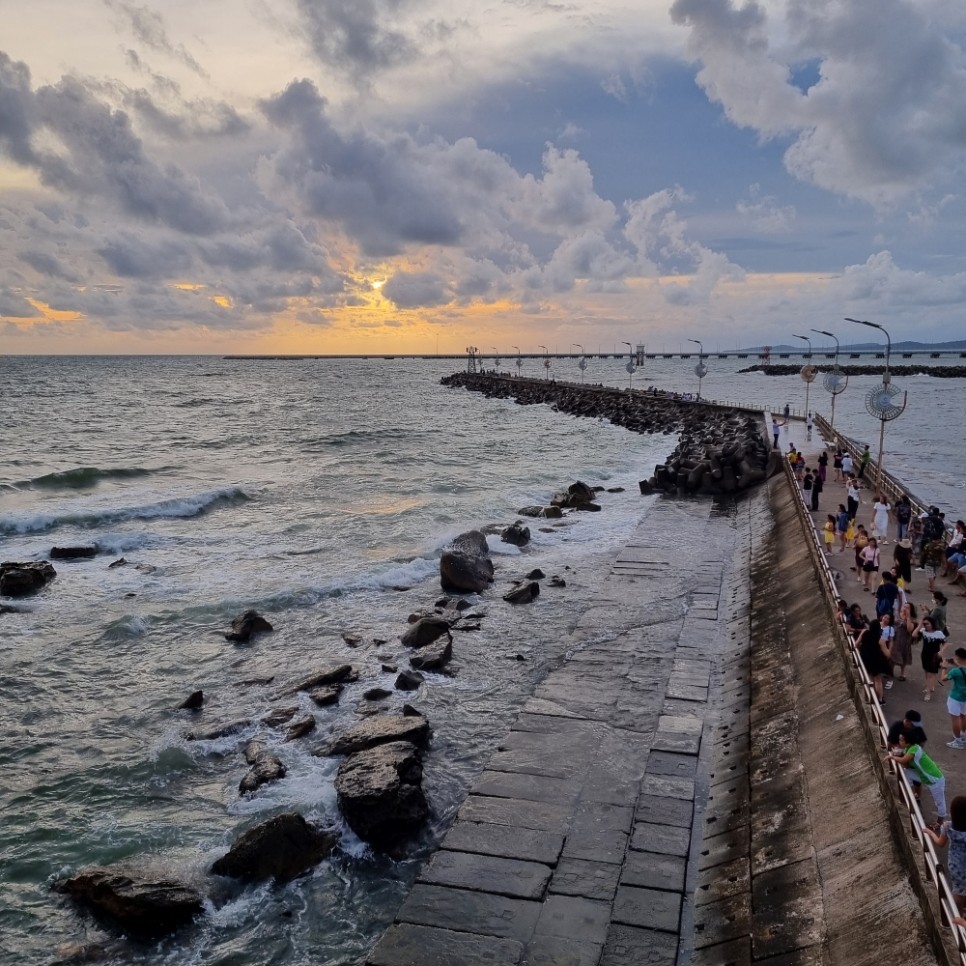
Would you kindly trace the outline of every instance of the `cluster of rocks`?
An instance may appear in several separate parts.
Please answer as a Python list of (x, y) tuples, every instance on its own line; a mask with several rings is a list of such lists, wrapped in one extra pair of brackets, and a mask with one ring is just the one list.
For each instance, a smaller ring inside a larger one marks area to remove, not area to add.
[(734, 494), (761, 482), (780, 468), (780, 454), (767, 445), (762, 435), (760, 420), (719, 409), (702, 410), (682, 431), (678, 445), (666, 463), (656, 466), (652, 478), (640, 482), (641, 492), (645, 494), (657, 491), (709, 495)]
[[(890, 365), (889, 370), (892, 375), (927, 375), (939, 378), (966, 378), (966, 366), (935, 366), (921, 363), (919, 364), (906, 364), (895, 366)], [(798, 375), (802, 367), (798, 365), (761, 363), (739, 370), (739, 374), (754, 372), (761, 372), (767, 375), (776, 376)], [(881, 375), (885, 370), (884, 365), (847, 365), (839, 365), (839, 369), (847, 375)], [(820, 374), (832, 370), (834, 366), (816, 366)]]
[[(583, 386), (471, 373), (458, 373), (441, 379), (444, 385), (462, 387), (492, 397), (512, 399), (521, 404), (549, 404), (557, 411), (583, 417), (604, 418), (633, 432), (653, 434), (680, 433), (679, 443), (666, 462), (657, 466), (653, 476), (639, 484), (643, 494), (658, 491), (714, 495), (738, 492), (764, 480), (769, 473), (770, 454), (760, 419), (743, 412), (706, 403), (681, 400), (657, 393), (633, 392), (598, 386)], [(547, 516), (546, 508), (525, 508), (520, 514)], [(595, 509), (593, 502), (576, 509)], [(551, 501), (558, 507), (575, 505)]]

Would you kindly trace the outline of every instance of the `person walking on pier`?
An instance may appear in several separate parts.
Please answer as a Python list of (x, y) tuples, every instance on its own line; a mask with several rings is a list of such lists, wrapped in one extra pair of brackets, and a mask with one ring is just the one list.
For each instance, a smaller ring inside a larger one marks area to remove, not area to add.
[(923, 700), (927, 701), (931, 700), (942, 663), (942, 649), (946, 639), (945, 633), (935, 627), (929, 615), (923, 617), (915, 631), (912, 637), (920, 639), (922, 643), (921, 656), (921, 665), (923, 669), (925, 687), (923, 693)]
[(843, 479), (847, 481), (853, 470), (853, 461), (851, 455), (848, 451), (843, 451), (842, 458), (842, 471)]
[(872, 535), (878, 539), (884, 546), (887, 543), (888, 525), (890, 506), (887, 499), (880, 493), (877, 497), (876, 501), (873, 506)]
[(878, 574), (880, 569), (880, 551), (876, 539), (872, 537), (861, 551), (862, 569), (861, 581), (865, 590), (870, 591), (871, 589), (870, 584), (873, 579), (873, 574)]
[(908, 601), (900, 607), (899, 616), (895, 626), (895, 633), (892, 640), (891, 659), (894, 666), (893, 675), (900, 681), (906, 681), (905, 671), (912, 663), (912, 636), (916, 626), (916, 612), (914, 604)]
[(865, 444), (863, 451), (860, 455), (859, 460), (858, 479), (864, 480), (867, 468), (871, 459), (871, 456), (869, 444)]
[(880, 705), (884, 705), (884, 679), (891, 673), (890, 650), (883, 638), (882, 633), (883, 625), (881, 621), (873, 619), (859, 632), (856, 643), (862, 663), (868, 675), (872, 682), (875, 693)]
[(773, 416), (772, 420), (773, 448), (778, 449), (779, 445), (780, 427), (776, 417)]
[(894, 514), (896, 521), (896, 540), (900, 541), (904, 539), (912, 516), (912, 508), (910, 500), (906, 494), (902, 494), (898, 499), (894, 508)]
[(841, 448), (837, 447), (833, 456), (833, 482), (843, 482), (844, 478), (842, 470), (843, 468), (843, 454)]
[(849, 515), (852, 520), (855, 520), (861, 500), (859, 486), (857, 482), (854, 478), (847, 477), (848, 481), (847, 488), (847, 500)]
[(840, 543), (840, 553), (844, 553), (847, 548), (850, 519), (847, 509), (844, 504), (839, 504), (836, 519), (836, 530)]
[(808, 412), (806, 418), (806, 441), (812, 441), (813, 421), (811, 412)]
[(812, 512), (818, 512), (819, 508), (819, 499), (824, 487), (823, 477), (817, 471), (813, 477), (810, 508)]
[(966, 648), (959, 647), (955, 650), (953, 660), (945, 662), (942, 679), (951, 683), (952, 687), (947, 700), (947, 708), (950, 718), (953, 740), (947, 743), (948, 747), (960, 750), (966, 749)]
[(897, 577), (902, 581), (901, 585), (904, 590), (908, 590), (911, 586), (912, 574), (912, 543), (907, 537), (898, 541), (893, 550), (893, 556), (897, 571)]

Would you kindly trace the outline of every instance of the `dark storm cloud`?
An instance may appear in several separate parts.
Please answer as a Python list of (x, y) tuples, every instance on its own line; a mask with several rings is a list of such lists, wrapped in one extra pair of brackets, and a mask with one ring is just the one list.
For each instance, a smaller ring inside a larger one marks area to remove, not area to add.
[(171, 57), (186, 66), (200, 77), (208, 79), (209, 75), (183, 44), (175, 44), (170, 40), (163, 20), (159, 14), (145, 6), (141, 6), (122, 0), (104, 0), (106, 6), (121, 17), (139, 42), (150, 49)]
[(269, 122), (291, 134), (293, 144), (276, 159), (276, 172), (283, 180), (298, 187), (313, 215), (342, 223), (369, 256), (382, 257), (397, 253), (405, 243), (452, 245), (460, 241), (460, 220), (448, 201), (446, 184), (440, 182), (413, 141), (405, 134), (384, 140), (366, 133), (345, 137), (337, 132), (325, 114), (326, 103), (312, 82), (304, 80), (291, 83), (282, 93), (261, 103)]
[(414, 60), (418, 50), (407, 36), (393, 26), (402, 11), (414, 5), (412, 0), (298, 0), (298, 8), (306, 26), (311, 48), (320, 61), (345, 73), (357, 84), (365, 84), (370, 74)]
[(35, 164), (35, 156), (31, 145), (33, 104), (30, 86), (30, 72), (26, 64), (13, 61), (6, 53), (0, 52), (0, 144), (13, 160), (23, 165)]
[(166, 110), (158, 104), (147, 90), (124, 90), (122, 96), (127, 107), (156, 132), (171, 140), (178, 141), (200, 138), (236, 137), (246, 134), (251, 127), (232, 106), (224, 102), (201, 100), (184, 101), (179, 105), (179, 111)]
[(175, 240), (163, 240), (152, 243), (131, 233), (125, 233), (105, 243), (97, 252), (115, 275), (127, 278), (150, 279), (161, 279), (175, 277), (186, 277), (193, 267), (194, 259), (186, 246)]
[(433, 307), (446, 304), (452, 300), (452, 293), (442, 279), (432, 273), (411, 273), (399, 272), (389, 279), (382, 288), (382, 294), (400, 308)]
[(37, 310), (25, 299), (19, 294), (4, 286), (0, 286), (0, 317), (19, 318), (29, 318), (38, 315)]
[(27, 251), (20, 255), (21, 260), (39, 273), (43, 275), (75, 283), (80, 281), (80, 277), (72, 270), (66, 267), (58, 257), (48, 252), (34, 251)]

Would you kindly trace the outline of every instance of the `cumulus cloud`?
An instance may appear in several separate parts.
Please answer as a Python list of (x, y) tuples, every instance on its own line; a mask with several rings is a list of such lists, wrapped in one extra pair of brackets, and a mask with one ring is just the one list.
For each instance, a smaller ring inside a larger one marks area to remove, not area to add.
[(752, 184), (748, 192), (748, 200), (739, 200), (736, 205), (736, 210), (741, 217), (749, 222), (757, 230), (765, 234), (782, 234), (790, 231), (796, 217), (796, 208), (791, 205), (782, 206), (774, 196), (762, 195), (760, 184)]
[[(935, 0), (882, 0), (871, 17), (867, 3), (857, 0), (788, 0), (784, 21), (771, 24), (764, 5), (751, 0), (738, 7), (732, 0), (675, 0), (671, 7), (672, 20), (689, 28), (689, 51), (701, 64), (697, 79), (712, 100), (720, 104), (732, 123), (756, 130), (764, 139), (788, 138), (785, 165), (794, 176), (834, 192), (886, 208), (915, 193), (946, 182), (952, 168), (961, 167), (966, 141), (966, 56), (962, 45), (943, 33), (943, 4)], [(802, 64), (816, 64), (817, 81), (805, 90), (796, 84), (793, 71)]]

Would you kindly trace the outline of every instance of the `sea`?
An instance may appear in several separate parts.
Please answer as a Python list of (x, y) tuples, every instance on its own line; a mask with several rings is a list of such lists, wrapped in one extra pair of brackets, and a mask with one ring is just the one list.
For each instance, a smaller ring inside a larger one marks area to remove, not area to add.
[[(56, 562), (56, 580), (0, 619), (0, 963), (64, 963), (80, 949), (99, 962), (163, 964), (362, 964), (521, 705), (542, 677), (576, 646), (572, 630), (592, 602), (613, 557), (661, 496), (642, 497), (636, 484), (673, 450), (675, 436), (639, 436), (600, 420), (569, 417), (546, 405), (525, 406), (439, 385), (441, 377), (466, 366), (460, 359), (229, 359), (217, 357), (22, 357), (0, 357), (0, 560), (45, 560), (54, 546), (96, 545), (94, 558)], [(398, 712), (407, 700), (426, 715), (434, 732), (423, 775), (432, 819), (402, 859), (373, 853), (342, 822), (333, 785), (339, 760), (314, 753), (373, 711)], [(966, 515), (966, 455), (945, 429), (961, 422), (964, 381), (896, 376), (908, 407), (885, 431), (885, 465), (919, 495), (957, 517)], [(128, 940), (51, 890), (52, 882), (87, 865), (138, 863), (200, 887), (210, 896), (199, 924), (160, 941)], [(481, 628), (455, 635), (453, 663), (445, 674), (429, 674), (419, 691), (369, 702), (365, 690), (391, 687), (408, 654), (399, 639), (410, 616), (430, 610), (441, 595), (438, 557), (455, 535), (484, 527), (497, 570), (493, 589), (472, 600)], [(244, 830), (276, 814), (293, 810), (339, 834), (339, 850), (309, 874), (286, 885), (233, 886), (208, 876), (208, 868)], [(698, 389), (693, 360), (651, 360), (630, 376), (620, 360), (556, 360), (548, 373), (535, 360), (521, 360), (521, 375), (688, 392)], [(750, 361), (708, 359), (704, 397), (804, 410), (806, 385), (799, 378), (737, 372)], [(521, 506), (540, 504), (577, 479), (602, 488), (600, 513), (574, 513), (559, 521), (528, 519), (532, 540), (524, 549), (500, 541)], [(343, 661), (360, 673), (333, 708), (283, 696), (287, 685)], [(877, 377), (854, 377), (836, 403), (836, 428), (877, 448), (879, 427), (862, 402)], [(272, 747), (287, 766), (286, 778), (245, 797), (238, 793), (244, 743), (256, 736)], [(315, 732), (294, 742), (260, 720), (273, 709), (293, 702), (316, 720)], [(564, 579), (527, 606), (512, 607), (501, 596), (535, 567)], [(253, 607), (275, 627), (239, 645), (225, 639), (233, 618)], [(250, 723), (226, 738), (191, 741), (186, 734), (241, 720)], [(828, 415), (830, 398), (816, 381), (807, 407)], [(207, 696), (200, 714), (177, 707), (196, 688)], [(803, 430), (793, 420), (784, 431), (789, 443)]]

